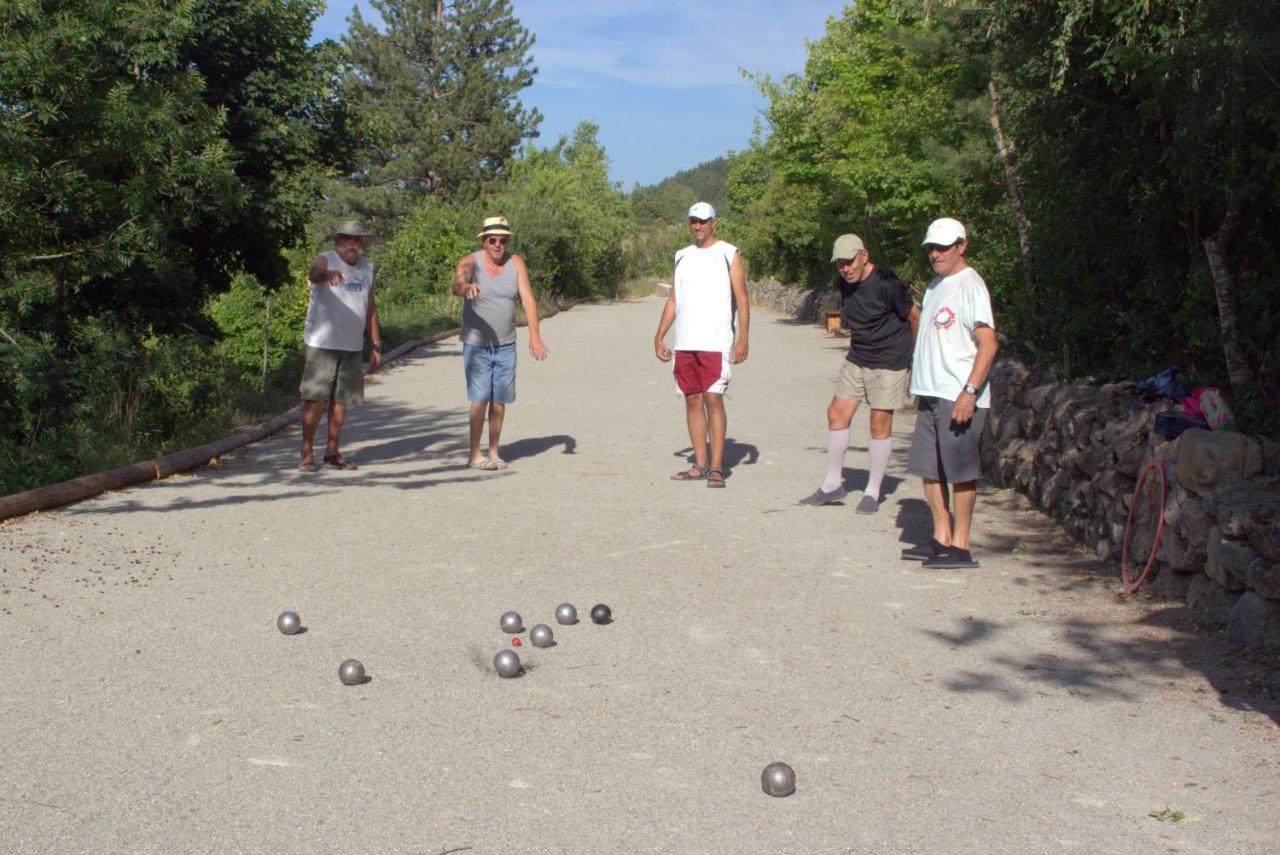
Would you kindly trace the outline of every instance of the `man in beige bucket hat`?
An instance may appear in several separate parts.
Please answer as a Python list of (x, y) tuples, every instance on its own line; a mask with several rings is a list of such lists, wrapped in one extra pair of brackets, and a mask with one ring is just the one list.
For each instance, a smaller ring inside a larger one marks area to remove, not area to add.
[(373, 264), (363, 252), (372, 236), (358, 221), (349, 220), (340, 224), (332, 234), (334, 249), (315, 256), (308, 274), (310, 293), (304, 336), (306, 357), (300, 391), (303, 402), (303, 437), (298, 469), (313, 473), (319, 469), (314, 459), (313, 445), (320, 419), (327, 409), (327, 438), (323, 463), (342, 470), (357, 469), (339, 451), (339, 442), (348, 407), (363, 402), (363, 376), (362, 355), (366, 330), (372, 344), (371, 365), (376, 368), (381, 362), (381, 342), (375, 298)]

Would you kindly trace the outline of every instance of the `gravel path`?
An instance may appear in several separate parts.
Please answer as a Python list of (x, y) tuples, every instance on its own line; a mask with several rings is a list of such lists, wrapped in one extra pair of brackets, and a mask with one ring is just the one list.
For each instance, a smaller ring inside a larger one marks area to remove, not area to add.
[[(519, 401), (508, 410), (505, 473), (468, 471), (460, 347), (454, 340), (417, 352), (370, 381), (367, 404), (350, 415), (344, 449), (361, 470), (296, 473), (297, 430), (199, 471), (0, 526), (0, 629), (8, 676), (0, 690), (0, 845), (5, 851), (802, 852), (1275, 852), (1280, 834), (1280, 708), (1274, 670), (1231, 649), (1173, 605), (1119, 598), (1115, 580), (1009, 492), (983, 491), (974, 538), (980, 570), (927, 573), (897, 555), (928, 532), (919, 485), (902, 475), (911, 417), (899, 416), (888, 497), (875, 517), (852, 513), (865, 477), (866, 415), (856, 418), (845, 505), (814, 509), (796, 505), (822, 478), (826, 404), (842, 350), (814, 327), (756, 311), (750, 361), (736, 368), (729, 404), (731, 474), (725, 491), (668, 481), (688, 453), (682, 406), (650, 345), (661, 304), (653, 301), (580, 306), (547, 322), (548, 363), (521, 356)], [(496, 678), (489, 661), (508, 642), (497, 621), (508, 608), (555, 628), (556, 648), (519, 648), (528, 673), (515, 680)], [(780, 800), (760, 793), (759, 772), (773, 759), (796, 768), (798, 793)], [(555, 605), (611, 605), (612, 626), (554, 624)], [(336, 680), (339, 662), (358, 657), (373, 679), (352, 689)], [(282, 609), (298, 610), (308, 631), (286, 638), (273, 624)]]

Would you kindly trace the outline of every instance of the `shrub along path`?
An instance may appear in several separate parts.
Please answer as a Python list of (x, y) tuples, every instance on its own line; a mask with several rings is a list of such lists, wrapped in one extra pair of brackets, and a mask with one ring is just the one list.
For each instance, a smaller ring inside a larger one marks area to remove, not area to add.
[[(846, 505), (814, 509), (795, 505), (822, 477), (826, 405), (842, 348), (815, 327), (756, 312), (749, 362), (737, 368), (730, 402), (731, 470), (725, 491), (668, 481), (688, 452), (681, 405), (651, 346), (659, 302), (580, 306), (547, 324), (548, 363), (521, 356), (518, 402), (508, 409), (504, 472), (468, 471), (463, 376), (456, 339), (419, 351), (370, 382), (366, 405), (350, 414), (344, 451), (361, 470), (297, 473), (297, 429), (205, 469), (0, 526), (0, 630), (8, 673), (0, 697), (5, 774), (0, 777), (0, 842), (7, 851), (93, 850), (630, 851), (1265, 851), (1274, 848), (1280, 729), (1273, 674), (1194, 626), (1179, 607), (1117, 597), (1118, 582), (1006, 491), (984, 490), (977, 515), (978, 571), (930, 573), (897, 558), (901, 547), (928, 534), (920, 487), (901, 473), (912, 418), (900, 414), (889, 496), (875, 517), (852, 513), (865, 475), (866, 415), (856, 418)], [(501, 681), (489, 663), (509, 643), (497, 621), (508, 608), (555, 628), (556, 648), (520, 647), (527, 674)], [(795, 767), (799, 791), (785, 800), (761, 794), (758, 774), (773, 759)], [(581, 610), (606, 601), (617, 619), (609, 626), (554, 624), (555, 604), (569, 600)], [(336, 680), (340, 661), (360, 658), (373, 680), (349, 689)], [(286, 638), (273, 624), (281, 610), (298, 610), (308, 631)]]

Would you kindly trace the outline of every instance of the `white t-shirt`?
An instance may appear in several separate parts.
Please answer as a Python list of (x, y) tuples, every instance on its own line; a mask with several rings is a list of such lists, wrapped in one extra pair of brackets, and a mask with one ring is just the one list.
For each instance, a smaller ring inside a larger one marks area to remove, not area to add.
[(346, 280), (338, 285), (311, 282), (309, 303), (304, 331), (304, 341), (306, 345), (319, 348), (348, 351), (361, 351), (363, 347), (369, 300), (374, 284), (373, 263), (363, 254), (354, 266), (346, 264), (334, 250), (322, 254), (326, 260), (330, 271), (341, 270)]
[[(938, 277), (929, 283), (923, 296), (919, 332), (915, 343), (910, 386), (911, 394), (955, 401), (969, 379), (978, 349), (973, 333), (979, 322), (995, 330), (989, 293), (982, 277), (970, 267), (948, 277)], [(987, 408), (990, 404), (989, 385), (984, 385), (976, 401), (976, 407)]]
[(732, 350), (734, 339), (732, 292), (730, 276), (731, 265), (738, 249), (721, 239), (705, 248), (690, 245), (676, 253), (673, 289), (676, 303), (674, 350), (728, 352)]

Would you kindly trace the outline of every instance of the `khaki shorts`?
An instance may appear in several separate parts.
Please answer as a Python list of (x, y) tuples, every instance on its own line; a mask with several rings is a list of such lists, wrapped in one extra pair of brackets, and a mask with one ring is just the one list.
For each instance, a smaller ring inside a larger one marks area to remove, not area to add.
[(300, 388), (301, 399), (308, 401), (329, 401), (346, 406), (359, 405), (363, 400), (363, 371), (361, 351), (343, 351), (306, 346), (304, 370)]
[(836, 379), (835, 397), (862, 401), (874, 409), (885, 410), (896, 410), (906, 408), (909, 398), (910, 369), (880, 369), (863, 367), (845, 359)]

